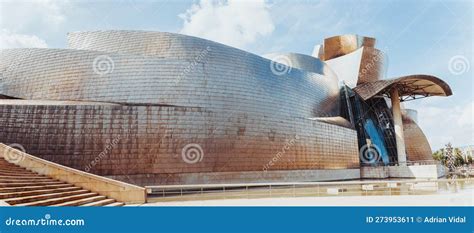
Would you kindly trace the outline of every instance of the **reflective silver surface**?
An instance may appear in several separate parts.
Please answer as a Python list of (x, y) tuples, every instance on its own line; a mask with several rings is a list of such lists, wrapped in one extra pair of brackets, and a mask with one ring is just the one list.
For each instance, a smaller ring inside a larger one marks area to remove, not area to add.
[[(175, 182), (172, 177), (205, 172), (218, 175), (217, 181), (236, 180), (225, 176), (226, 172), (251, 172), (266, 175), (266, 171), (280, 171), (314, 169), (338, 169), (357, 168), (359, 164), (356, 132), (341, 122), (323, 121), (321, 117), (337, 117), (339, 113), (339, 89), (336, 77), (316, 58), (305, 59), (316, 69), (304, 70), (305, 66), (288, 67), (274, 61), (211, 41), (176, 34), (152, 32), (112, 31), (108, 32), (74, 33), (69, 35), (70, 49), (10, 49), (0, 51), (0, 72), (2, 76), (0, 94), (25, 100), (0, 100), (0, 142), (22, 144), (27, 152), (61, 164), (102, 175), (116, 177), (136, 184), (166, 184)], [(190, 144), (193, 148), (197, 159), (185, 156), (185, 150)], [(285, 180), (285, 174), (272, 173), (268, 180)]]
[[(134, 55), (107, 53), (91, 51), (56, 49), (14, 49), (2, 50), (0, 56), (0, 70), (3, 74), (3, 78), (0, 93), (8, 96), (27, 99), (73, 100), (97, 101), (140, 104), (161, 104), (181, 106), (202, 107), (221, 110), (279, 114), (290, 116), (312, 117), (325, 116), (337, 116), (339, 112), (339, 90), (336, 77), (329, 78), (320, 74), (297, 69), (289, 69), (287, 73), (277, 74), (272, 71), (273, 63), (267, 59), (206, 40), (207, 44), (193, 47), (193, 51), (201, 51), (201, 57), (175, 57), (171, 58), (147, 57)], [(94, 69), (94, 60), (103, 56), (105, 60), (105, 67), (111, 72), (99, 75)], [(173, 51), (177, 54), (185, 48), (180, 48)]]

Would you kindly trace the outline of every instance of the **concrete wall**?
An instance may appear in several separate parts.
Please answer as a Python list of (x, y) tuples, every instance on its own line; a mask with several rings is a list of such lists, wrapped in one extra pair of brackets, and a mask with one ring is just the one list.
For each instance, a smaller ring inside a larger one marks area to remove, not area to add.
[(377, 167), (361, 167), (361, 178), (373, 179), (394, 178), (431, 178), (436, 179), (445, 176), (446, 174), (444, 166), (440, 165), (411, 165), (409, 166), (391, 166), (385, 167), (381, 166)]
[(384, 179), (389, 177), (389, 168), (385, 166), (369, 167), (371, 166), (363, 166), (360, 168), (361, 178), (366, 179)]

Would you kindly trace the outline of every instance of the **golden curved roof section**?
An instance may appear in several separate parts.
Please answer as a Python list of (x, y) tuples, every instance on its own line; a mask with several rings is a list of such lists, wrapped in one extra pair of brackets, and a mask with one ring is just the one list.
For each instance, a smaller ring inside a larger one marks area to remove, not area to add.
[(353, 35), (343, 35), (331, 37), (324, 40), (324, 60), (327, 60), (339, 57), (353, 52), (358, 49), (362, 47), (374, 47), (376, 42), (375, 38), (367, 37), (360, 36), (352, 34)]
[(366, 37), (355, 35), (343, 35), (325, 39), (324, 44), (324, 52), (318, 57), (323, 57), (324, 61), (337, 73), (339, 79), (344, 81), (349, 86), (352, 88), (359, 84), (381, 80), (385, 79), (387, 67), (387, 56), (381, 51), (375, 48), (375, 39), (370, 37)]
[(361, 84), (354, 88), (354, 91), (360, 95), (365, 100), (366, 100), (376, 95), (389, 95), (390, 90), (393, 88), (397, 88), (402, 101), (432, 96), (449, 96), (453, 94), (448, 84), (436, 77), (428, 75), (410, 75), (398, 78), (386, 80), (380, 80), (372, 82), (368, 82)]

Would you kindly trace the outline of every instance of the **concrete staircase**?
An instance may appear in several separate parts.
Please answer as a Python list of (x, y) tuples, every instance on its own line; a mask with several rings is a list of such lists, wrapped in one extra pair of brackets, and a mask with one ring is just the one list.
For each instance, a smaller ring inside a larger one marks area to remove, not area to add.
[(69, 183), (53, 179), (53, 178), (36, 173), (9, 162), (3, 158), (0, 158), (0, 200), (12, 206), (122, 206), (125, 204), (115, 200)]

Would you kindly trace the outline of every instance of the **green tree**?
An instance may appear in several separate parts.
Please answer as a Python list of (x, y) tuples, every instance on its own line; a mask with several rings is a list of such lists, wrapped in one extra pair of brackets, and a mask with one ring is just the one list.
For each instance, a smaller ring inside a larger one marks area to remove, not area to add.
[(432, 156), (434, 160), (439, 161), (445, 166), (448, 164), (446, 164), (447, 162), (447, 158), (445, 156), (445, 152), (444, 148), (439, 150), (438, 150), (433, 153)]
[(455, 160), (454, 165), (457, 167), (461, 166), (468, 163), (466, 163), (466, 162), (461, 154), (455, 154)]

